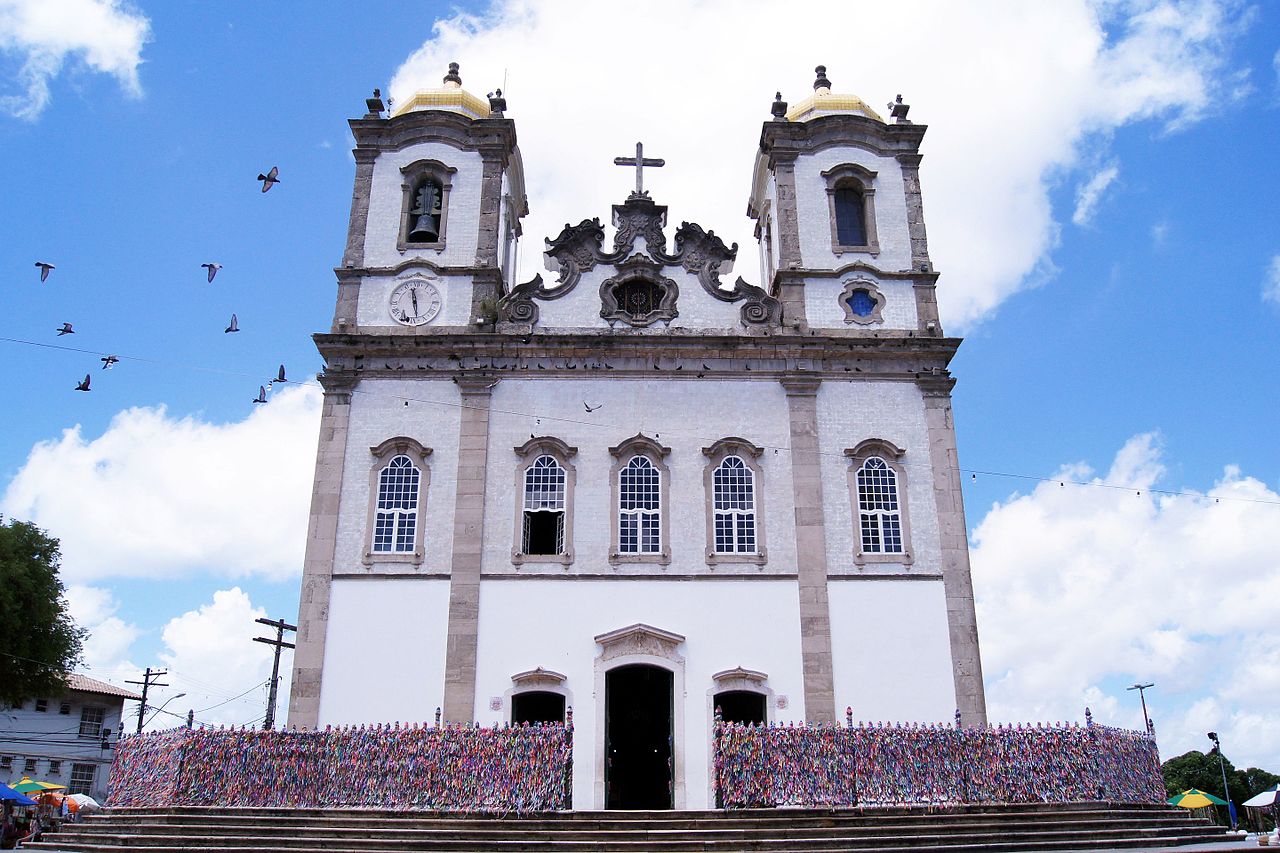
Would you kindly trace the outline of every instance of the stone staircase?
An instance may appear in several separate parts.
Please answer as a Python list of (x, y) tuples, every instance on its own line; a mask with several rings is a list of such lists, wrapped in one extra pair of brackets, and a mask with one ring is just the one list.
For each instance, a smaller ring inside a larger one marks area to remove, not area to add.
[(1063, 805), (1001, 805), (937, 807), (748, 810), (724, 812), (664, 811), (647, 812), (587, 811), (511, 816), (470, 816), (360, 809), (177, 808), (123, 808), (88, 817), (28, 848), (62, 851), (225, 851), (238, 853), (312, 851), (454, 851), (458, 853), (494, 853), (498, 851), (599, 851), (635, 853), (702, 851), (785, 853), (928, 850), (932, 853), (987, 851), (1061, 851), (1163, 847), (1220, 842), (1222, 850), (1243, 849), (1240, 841), (1228, 842), (1222, 829), (1171, 807), (1078, 803)]

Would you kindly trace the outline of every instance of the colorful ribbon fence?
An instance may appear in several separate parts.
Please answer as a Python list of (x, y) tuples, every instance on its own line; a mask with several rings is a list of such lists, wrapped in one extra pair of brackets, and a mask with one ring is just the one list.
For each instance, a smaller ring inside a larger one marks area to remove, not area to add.
[(181, 729), (122, 738), (117, 747), (108, 802), (112, 806), (372, 807), (469, 812), (531, 812), (568, 808), (573, 729), (560, 724), (495, 728), (467, 727), (432, 728), (391, 726), (337, 728), (311, 732), (210, 729)]
[(883, 805), (1107, 801), (1133, 803), (1161, 803), (1166, 798), (1154, 736), (1096, 725), (1072, 725), (964, 728), (937, 725), (761, 726), (717, 723), (714, 755), (717, 803), (723, 807)]

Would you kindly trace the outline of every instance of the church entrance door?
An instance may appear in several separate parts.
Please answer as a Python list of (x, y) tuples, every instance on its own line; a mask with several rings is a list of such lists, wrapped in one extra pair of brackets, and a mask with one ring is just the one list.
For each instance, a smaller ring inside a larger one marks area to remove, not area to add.
[(673, 672), (656, 666), (638, 664), (615, 668), (606, 673), (605, 768), (606, 809), (672, 809)]

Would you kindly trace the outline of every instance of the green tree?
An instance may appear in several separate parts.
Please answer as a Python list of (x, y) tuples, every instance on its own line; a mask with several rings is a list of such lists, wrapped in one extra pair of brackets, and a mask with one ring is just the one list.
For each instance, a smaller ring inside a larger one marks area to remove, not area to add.
[(59, 542), (34, 525), (10, 519), (6, 524), (0, 516), (0, 702), (16, 705), (31, 697), (58, 695), (65, 687), (65, 675), (80, 662), (84, 633), (68, 615), (63, 585), (58, 576), (60, 559)]
[[(1193, 788), (1224, 798), (1221, 772), (1216, 754), (1208, 754), (1193, 750), (1162, 763), (1161, 769), (1168, 794), (1171, 797), (1184, 791)], [(1231, 763), (1225, 761), (1229, 780), (1235, 771)]]

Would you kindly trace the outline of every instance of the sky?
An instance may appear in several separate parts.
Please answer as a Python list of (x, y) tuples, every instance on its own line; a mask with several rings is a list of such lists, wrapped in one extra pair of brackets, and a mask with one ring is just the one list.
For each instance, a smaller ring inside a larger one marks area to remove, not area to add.
[[(1209, 747), (1204, 732), (1216, 730), (1232, 762), (1280, 771), (1280, 381), (1274, 368), (1280, 331), (1280, 184), (1280, 5), (1219, 0), (764, 3), (748, 0), (623, 4), (514, 0), (463, 4), (391, 3), (281, 5), (107, 0), (0, 0), (0, 306), (5, 412), (0, 438), (0, 514), (37, 523), (61, 540), (70, 610), (90, 632), (83, 670), (120, 684), (150, 666), (169, 670), (150, 727), (172, 725), (190, 707), (206, 723), (260, 721), (271, 663), (254, 618), (295, 618), (319, 413), (318, 356), (308, 336), (329, 327), (355, 172), (347, 124), (376, 85), (395, 100), (439, 83), (449, 61), (459, 61), (464, 87), (479, 95), (504, 86), (526, 167), (529, 201), (519, 279), (539, 272), (541, 240), (622, 200), (633, 176), (611, 164), (640, 141), (667, 165), (644, 176), (656, 200), (743, 248), (733, 275), (760, 282), (746, 202), (755, 147), (775, 91), (794, 104), (810, 92), (814, 65), (825, 64), (835, 91), (857, 94), (877, 109), (901, 92), (915, 122), (928, 125), (920, 177), (945, 331), (966, 338), (951, 367), (990, 718), (1004, 721), (1081, 720), (1086, 705), (1102, 723), (1141, 728), (1135, 681), (1155, 683), (1146, 696), (1164, 757)], [(268, 405), (250, 402), (283, 363), (290, 382), (271, 386)], [(253, 176), (275, 165), (282, 182), (265, 195)], [(223, 264), (212, 284), (200, 264)], [(36, 261), (56, 265), (42, 284)], [(234, 312), (243, 331), (223, 333)], [(92, 391), (72, 390), (88, 372)]]

